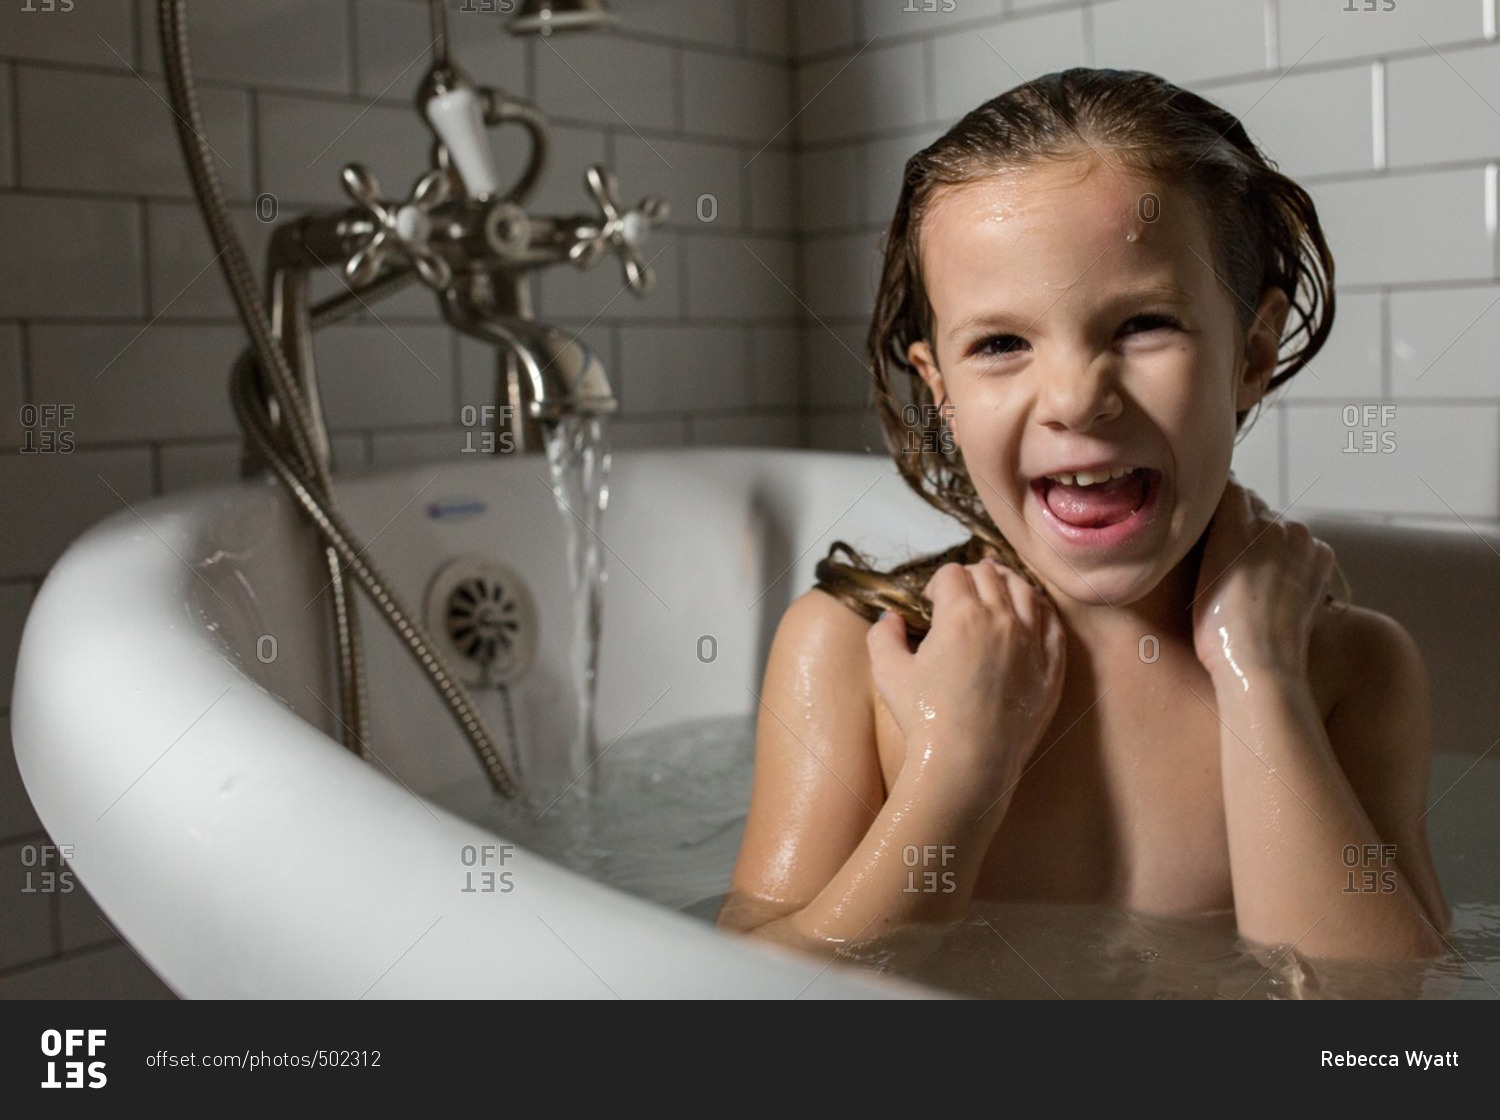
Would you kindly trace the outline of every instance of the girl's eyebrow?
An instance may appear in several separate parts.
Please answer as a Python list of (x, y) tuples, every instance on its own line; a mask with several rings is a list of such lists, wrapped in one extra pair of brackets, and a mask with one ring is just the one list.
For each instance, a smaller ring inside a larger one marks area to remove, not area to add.
[[(1190, 295), (1174, 285), (1152, 285), (1121, 291), (1106, 299), (1100, 308), (1099, 316), (1107, 318), (1117, 313), (1121, 307), (1150, 302), (1184, 307), (1193, 301)], [(1020, 331), (1029, 330), (1050, 309), (1051, 304), (1040, 316), (1033, 317), (1023, 316), (1003, 309), (980, 312), (960, 320), (947, 332), (950, 338), (975, 330), (989, 330), (1010, 329)]]

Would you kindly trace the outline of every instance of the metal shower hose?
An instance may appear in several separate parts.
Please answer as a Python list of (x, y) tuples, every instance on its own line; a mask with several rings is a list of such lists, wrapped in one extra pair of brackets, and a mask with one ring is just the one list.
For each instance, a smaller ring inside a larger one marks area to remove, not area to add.
[[(164, 65), (179, 136), (193, 186), (225, 276), (252, 344), (236, 365), (231, 396), (243, 430), (322, 536), (331, 576), (338, 646), (341, 717), (345, 745), (367, 756), (363, 665), (357, 621), (352, 605), (350, 573), (420, 664), (470, 741), (496, 791), (509, 799), (518, 795), (519, 787), (470, 697), (371, 560), (364, 556), (335, 507), (328, 466), (316, 449), (317, 429), (274, 333), (252, 269), (229, 218), (225, 198), (212, 165), (189, 62), (183, 0), (160, 0), (159, 13)], [(309, 320), (314, 327), (334, 320), (354, 309), (355, 297), (344, 297), (320, 306)], [(377, 280), (372, 287), (404, 283), (410, 276), (394, 275)]]

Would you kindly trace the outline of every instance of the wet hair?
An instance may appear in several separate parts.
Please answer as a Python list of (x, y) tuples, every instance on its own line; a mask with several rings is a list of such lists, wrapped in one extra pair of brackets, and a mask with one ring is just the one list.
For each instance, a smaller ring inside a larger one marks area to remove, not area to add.
[[(836, 541), (816, 569), (817, 586), (872, 621), (885, 609), (902, 615), (916, 640), (930, 627), (930, 606), (920, 592), (942, 564), (993, 558), (1041, 586), (989, 517), (926, 383), (906, 355), (911, 343), (932, 338), (933, 314), (921, 268), (922, 223), (940, 190), (1054, 160), (1099, 159), (1147, 181), (1173, 185), (1196, 203), (1209, 231), (1215, 272), (1232, 297), (1242, 333), (1248, 330), (1262, 296), (1273, 287), (1285, 292), (1291, 307), (1279, 357), (1265, 391), (1277, 389), (1311, 361), (1329, 336), (1334, 313), (1333, 262), (1311, 197), (1256, 146), (1234, 114), (1149, 72), (1074, 67), (1028, 81), (980, 105), (907, 161), (896, 208), (884, 238), (882, 272), (867, 341), (867, 356), (874, 382), (874, 403), (888, 448), (906, 482), (927, 502), (958, 520), (970, 537), (948, 550), (880, 571), (846, 542)], [(1237, 429), (1247, 431), (1244, 412), (1237, 414)]]

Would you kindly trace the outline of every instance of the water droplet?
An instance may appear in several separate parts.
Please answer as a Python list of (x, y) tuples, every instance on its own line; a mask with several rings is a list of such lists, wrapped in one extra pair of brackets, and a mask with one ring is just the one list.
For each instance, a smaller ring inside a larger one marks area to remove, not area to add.
[(1137, 240), (1137, 235), (1133, 232), (1127, 234), (1126, 239), (1129, 242), (1133, 242)]

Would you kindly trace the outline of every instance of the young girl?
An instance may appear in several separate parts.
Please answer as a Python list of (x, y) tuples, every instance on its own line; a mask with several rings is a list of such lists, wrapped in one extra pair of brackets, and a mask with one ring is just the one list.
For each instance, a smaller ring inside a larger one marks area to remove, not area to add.
[(1416, 958), (1438, 954), (1449, 919), (1422, 822), (1431, 744), (1424, 664), (1409, 635), (1388, 617), (1333, 599), (1333, 551), (1230, 477), (1231, 452), (1246, 417), (1316, 355), (1331, 329), (1333, 264), (1310, 197), (1267, 162), (1232, 114), (1151, 74), (1075, 68), (1024, 84), (978, 108), (906, 164), (868, 342), (881, 418), (901, 474), (927, 501), (952, 514), (972, 537), (952, 550), (880, 573), (840, 543), (818, 567), (819, 584), (789, 607), (773, 643), (760, 702), (753, 799), (721, 926), (823, 950), (961, 917), (975, 900), (1096, 903), (1159, 916), (1231, 911), (1244, 940), (1322, 958)]

